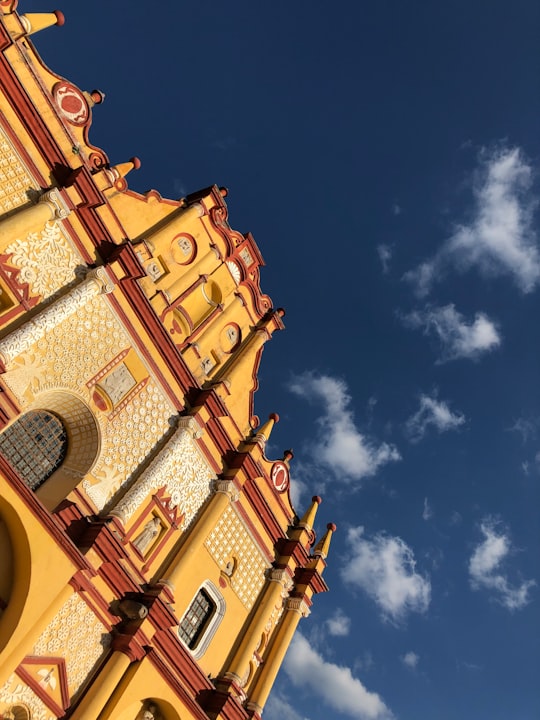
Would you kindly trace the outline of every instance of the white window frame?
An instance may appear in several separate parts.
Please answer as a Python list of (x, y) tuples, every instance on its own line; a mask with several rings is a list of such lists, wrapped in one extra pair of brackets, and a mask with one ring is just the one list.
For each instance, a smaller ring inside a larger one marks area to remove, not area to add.
[(177, 631), (178, 638), (195, 659), (199, 659), (206, 651), (211, 641), (214, 636), (221, 621), (224, 616), (226, 608), (225, 600), (217, 588), (211, 581), (207, 580), (199, 587), (191, 599), (183, 616), (179, 625), (181, 624), (185, 616), (195, 600), (199, 592), (203, 590), (207, 593), (212, 601), (215, 605), (215, 610), (208, 623), (207, 627), (199, 638), (195, 647), (191, 649), (180, 636)]

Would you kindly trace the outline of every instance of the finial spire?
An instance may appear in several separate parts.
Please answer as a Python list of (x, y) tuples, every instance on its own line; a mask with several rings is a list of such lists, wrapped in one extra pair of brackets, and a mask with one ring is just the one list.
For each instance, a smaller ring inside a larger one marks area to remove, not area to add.
[(139, 158), (133, 157), (127, 162), (121, 163), (116, 165), (111, 168), (120, 177), (124, 177), (133, 170), (138, 170), (141, 166), (141, 162)]
[(270, 436), (274, 426), (279, 420), (279, 415), (276, 413), (271, 413), (267, 421), (261, 426), (257, 430), (255, 436), (255, 440), (263, 447), (265, 446)]
[(312, 530), (314, 523), (315, 517), (319, 506), (322, 501), (321, 497), (317, 496), (313, 496), (311, 503), (309, 507), (300, 521), (299, 526), (304, 528), (307, 530)]
[(283, 457), (283, 461), (288, 465), (290, 465), (290, 461), (294, 458), (294, 454), (292, 449), (288, 449), (284, 451)]
[(30, 35), (44, 29), (55, 25), (60, 26), (64, 25), (65, 21), (65, 17), (61, 11), (55, 10), (54, 12), (48, 13), (29, 13), (21, 15), (20, 18), (22, 24), (27, 34)]
[(323, 560), (327, 557), (330, 545), (332, 534), (336, 531), (337, 527), (334, 523), (329, 523), (327, 526), (327, 530), (321, 539), (317, 544), (313, 551), (313, 556), (317, 557), (321, 557)]

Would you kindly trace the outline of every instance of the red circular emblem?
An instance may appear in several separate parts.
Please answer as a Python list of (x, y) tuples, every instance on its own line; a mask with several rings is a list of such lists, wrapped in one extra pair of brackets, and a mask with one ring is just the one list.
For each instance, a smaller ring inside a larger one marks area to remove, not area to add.
[(72, 124), (80, 126), (86, 124), (89, 118), (89, 106), (84, 96), (80, 90), (69, 83), (62, 82), (55, 85), (53, 92), (54, 98), (59, 109), (66, 119)]
[(288, 467), (284, 462), (278, 461), (273, 464), (271, 471), (271, 480), (274, 487), (278, 492), (284, 492), (289, 487), (289, 471)]

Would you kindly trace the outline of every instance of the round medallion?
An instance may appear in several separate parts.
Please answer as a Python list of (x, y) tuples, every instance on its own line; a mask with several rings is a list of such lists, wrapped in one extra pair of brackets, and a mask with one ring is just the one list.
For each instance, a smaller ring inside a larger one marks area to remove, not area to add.
[(220, 336), (220, 345), (223, 352), (230, 353), (237, 349), (240, 342), (241, 336), (240, 329), (236, 323), (230, 323), (222, 329)]
[(190, 235), (184, 234), (178, 234), (173, 239), (171, 248), (173, 257), (178, 264), (183, 265), (191, 263), (195, 257), (196, 253), (196, 245), (194, 240)]
[(55, 85), (53, 92), (55, 101), (64, 117), (72, 124), (80, 126), (86, 124), (89, 118), (89, 106), (82, 92), (72, 85), (65, 82), (60, 82)]
[(271, 471), (271, 480), (275, 490), (281, 493), (287, 490), (289, 485), (289, 470), (287, 466), (284, 462), (278, 461), (273, 464)]

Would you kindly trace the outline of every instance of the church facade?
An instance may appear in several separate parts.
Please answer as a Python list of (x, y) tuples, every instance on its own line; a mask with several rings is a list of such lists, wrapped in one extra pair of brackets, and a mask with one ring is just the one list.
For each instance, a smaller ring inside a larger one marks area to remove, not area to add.
[(258, 282), (262, 256), (252, 236), (234, 231), (229, 224), (225, 189), (214, 185), (179, 200), (164, 199), (154, 190), (141, 195), (129, 189), (125, 176), (140, 165), (138, 159), (115, 165), (87, 137), (93, 108), (104, 99), (100, 91), (83, 91), (45, 67), (33, 44), (33, 34), (64, 22), (62, 13), (18, 14), (16, 0), (0, 1), (0, 718), (14, 720), (87, 719), (162, 720), (259, 718), (299, 620), (307, 615), (314, 595), (327, 589), (322, 576), (334, 525), (317, 541), (312, 527), (321, 498), (315, 497), (299, 517), (289, 496), (291, 451), (271, 461), (264, 450), (277, 416), (261, 422), (254, 414), (253, 397), (264, 343), (283, 326), (283, 310), (276, 310)]

